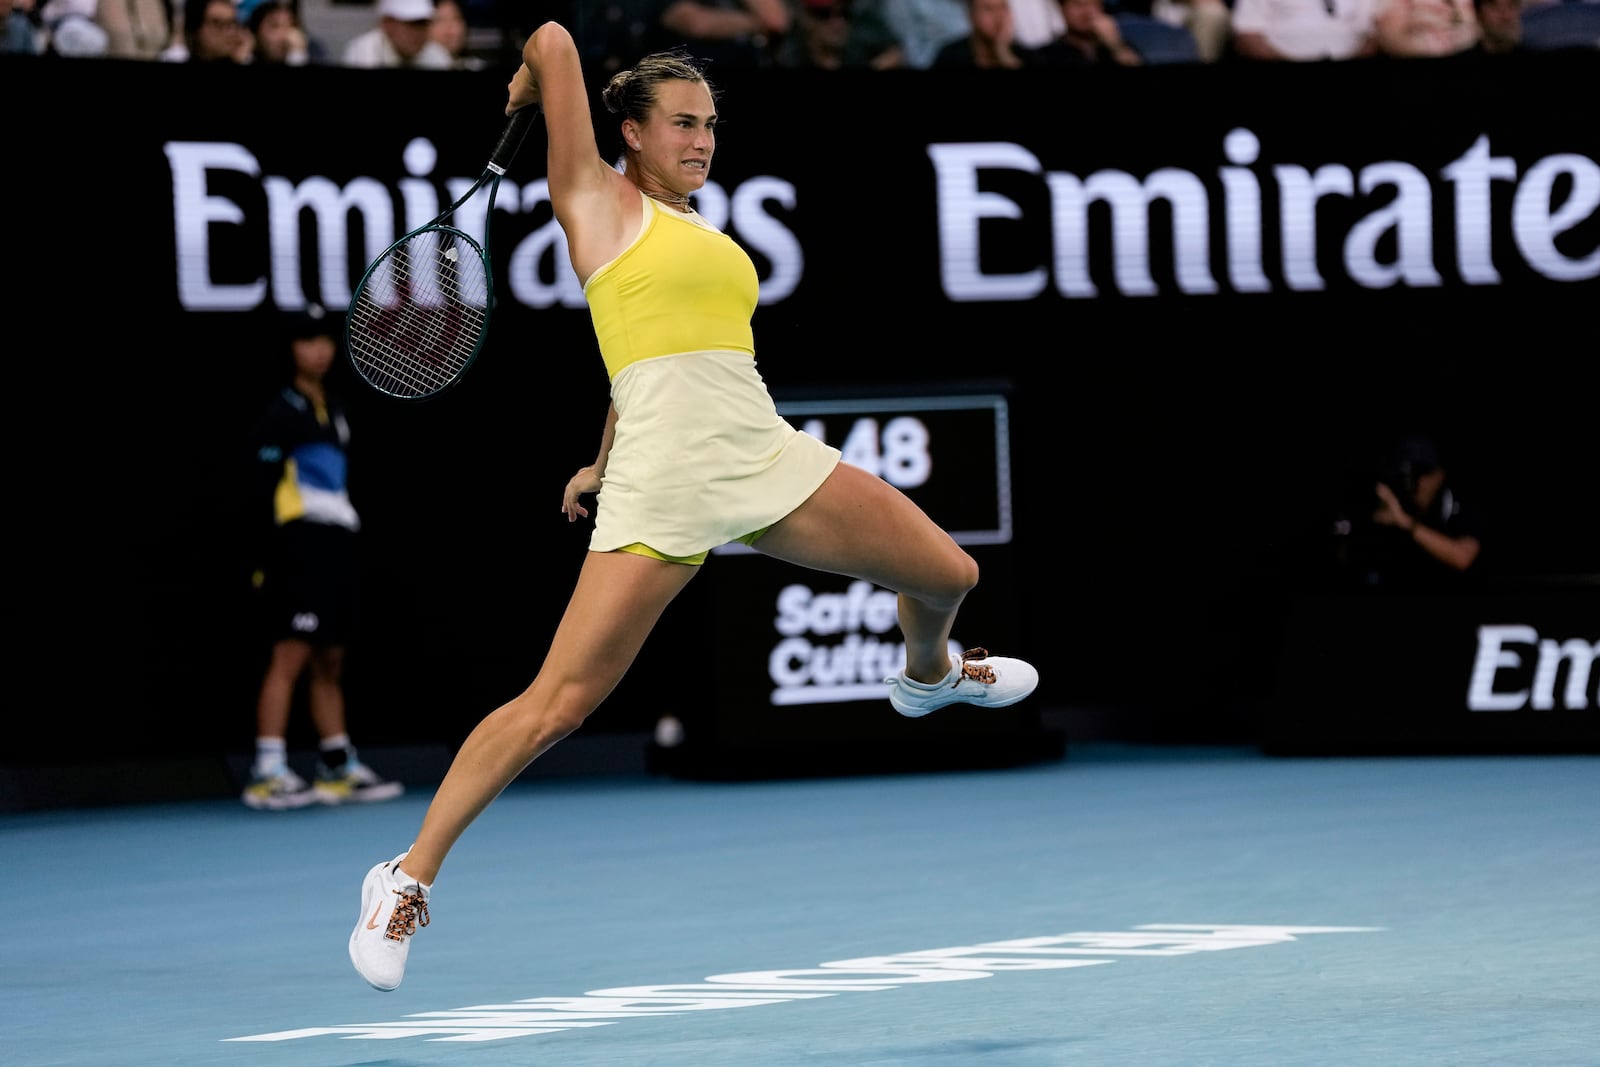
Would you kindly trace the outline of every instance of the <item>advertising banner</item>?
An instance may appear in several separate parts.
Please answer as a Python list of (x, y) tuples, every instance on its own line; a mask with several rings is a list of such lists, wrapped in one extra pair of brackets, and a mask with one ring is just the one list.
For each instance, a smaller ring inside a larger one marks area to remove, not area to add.
[(1263, 747), (1280, 754), (1600, 751), (1600, 584), (1462, 595), (1335, 597), (1303, 600), (1295, 605), (1285, 632), (1285, 648), (1263, 732)]
[[(1037, 659), (1070, 648), (1070, 661), (1043, 670), (1038, 706), (1184, 701), (1274, 673), (1257, 644), (1232, 636), (1264, 625), (1237, 589), (1330, 452), (1412, 415), (1446, 417), (1503, 518), (1496, 557), (1510, 567), (1600, 571), (1595, 510), (1558, 506), (1593, 479), (1593, 306), (1600, 293), (1600, 127), (1574, 108), (1600, 81), (1600, 55), (1577, 51), (1460, 62), (1171, 65), (1147, 68), (924, 72), (720, 70), (717, 164), (695, 207), (750, 251), (762, 283), (754, 324), (759, 370), (778, 397), (872, 402), (867, 409), (792, 410), (898, 477), (896, 429), (917, 421), (938, 445), (929, 482), (913, 489), (979, 559), (985, 574), (958, 636)], [(53, 706), (52, 678), (121, 697), (92, 731), (63, 716), (63, 742), (124, 753), (247, 746), (258, 661), (233, 530), (242, 434), (281, 375), (280, 317), (314, 303), (341, 310), (372, 256), (455, 198), (481, 172), (501, 128), (508, 73), (265, 68), (10, 56), (0, 63), (9, 150), (0, 185), (12, 210), (6, 362), (18, 417), (6, 426), (19, 560), (10, 616), (21, 707)], [(492, 220), (463, 210), (459, 227), (493, 232), (498, 299), (489, 343), (457, 390), (423, 405), (398, 404), (345, 382), (355, 434), (351, 482), (365, 521), (369, 627), (350, 662), (352, 718), (375, 714), (410, 739), (452, 741), (532, 678), (586, 543), (586, 528), (555, 520), (560, 486), (595, 454), (608, 393), (588, 314), (547, 197), (542, 131), (534, 129), (500, 188)], [(735, 633), (744, 651), (718, 661), (716, 728), (794, 736), (782, 723), (847, 714), (851, 701), (780, 704), (787, 582), (757, 558), (713, 557), (714, 596), (686, 595), (592, 728), (648, 729), (660, 713), (648, 681), (700, 646), (689, 635)], [(856, 604), (851, 584), (803, 581), (802, 601)], [(833, 650), (862, 628), (801, 638)], [(973, 407), (927, 408), (926, 397), (969, 397)], [(601, 152), (619, 147), (597, 102)], [(1008, 478), (990, 471), (1008, 437)]]

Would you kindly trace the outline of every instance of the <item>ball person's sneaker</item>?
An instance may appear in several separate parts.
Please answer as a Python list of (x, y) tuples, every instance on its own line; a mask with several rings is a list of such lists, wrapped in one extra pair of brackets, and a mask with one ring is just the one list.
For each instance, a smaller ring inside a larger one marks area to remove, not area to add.
[(318, 801), (324, 804), (365, 803), (385, 801), (397, 798), (404, 793), (404, 785), (397, 781), (386, 780), (358, 759), (349, 759), (341, 767), (332, 767), (319, 760), (315, 770), (313, 790)]
[(429, 925), (428, 899), (432, 889), (401, 873), (400, 864), (406, 852), (392, 860), (377, 864), (366, 875), (362, 888), (361, 912), (349, 941), (349, 954), (355, 969), (373, 987), (382, 991), (391, 991), (398, 987), (403, 979), (411, 940), (418, 928)]
[(1032, 665), (1019, 659), (990, 656), (986, 649), (974, 648), (964, 652), (944, 679), (937, 683), (922, 683), (908, 678), (903, 670), (886, 678), (891, 705), (903, 716), (919, 717), (951, 704), (962, 703), (994, 708), (1004, 707), (1017, 703), (1033, 692), (1038, 683), (1038, 672)]
[(287, 767), (281, 766), (268, 772), (253, 771), (251, 780), (242, 793), (241, 799), (245, 805), (257, 810), (289, 810), (301, 808), (318, 800), (318, 796), (306, 781)]

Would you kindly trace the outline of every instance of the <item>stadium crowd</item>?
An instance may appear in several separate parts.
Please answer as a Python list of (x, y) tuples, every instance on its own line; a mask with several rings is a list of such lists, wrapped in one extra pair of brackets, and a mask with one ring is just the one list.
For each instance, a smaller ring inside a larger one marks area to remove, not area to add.
[[(588, 60), (605, 71), (627, 66), (643, 54), (681, 45), (723, 67), (918, 69), (955, 66), (1002, 69), (1053, 65), (1329, 61), (1374, 57), (1443, 57), (1514, 52), (1524, 48), (1524, 19), (1547, 8), (1579, 3), (1600, 17), (1600, 0), (619, 0), (598, 6), (563, 0), (513, 4), (499, 0), (0, 0), (5, 30), (1, 51), (72, 57), (103, 56), (157, 61), (471, 70), (513, 63), (522, 43), (539, 23), (552, 18), (573, 27)], [(1600, 33), (1580, 32), (1567, 46), (1600, 48)]]

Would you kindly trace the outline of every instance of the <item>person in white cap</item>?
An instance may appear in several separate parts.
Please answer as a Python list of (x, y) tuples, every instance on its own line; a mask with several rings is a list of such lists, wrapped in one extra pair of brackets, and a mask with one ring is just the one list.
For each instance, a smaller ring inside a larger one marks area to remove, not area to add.
[(434, 0), (378, 0), (379, 25), (350, 40), (342, 55), (342, 64), (349, 67), (380, 68), (450, 69), (453, 65), (452, 56), (443, 46), (429, 37), (429, 30), (435, 11)]
[(71, 57), (98, 57), (109, 53), (109, 35), (96, 19), (96, 5), (94, 0), (45, 0), (40, 13), (45, 32), (46, 50), (57, 55)]

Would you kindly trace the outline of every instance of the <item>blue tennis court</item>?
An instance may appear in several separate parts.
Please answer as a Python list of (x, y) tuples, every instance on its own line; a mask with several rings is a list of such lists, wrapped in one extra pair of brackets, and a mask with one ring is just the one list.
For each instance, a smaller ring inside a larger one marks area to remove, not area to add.
[(21, 1065), (594, 1065), (776, 1067), (787, 1065), (1575, 1065), (1600, 1063), (1600, 834), (1600, 767), (1593, 756), (1280, 759), (1245, 749), (1088, 745), (1058, 761), (1001, 770), (748, 782), (696, 782), (646, 775), (517, 781), (462, 840), (434, 889), (431, 926), (418, 932), (405, 985), (389, 995), (369, 989), (350, 968), (345, 947), (365, 869), (407, 847), (430, 789), (382, 805), (264, 815), (226, 799), (0, 816), (8, 901), (0, 977), (5, 1061)]

